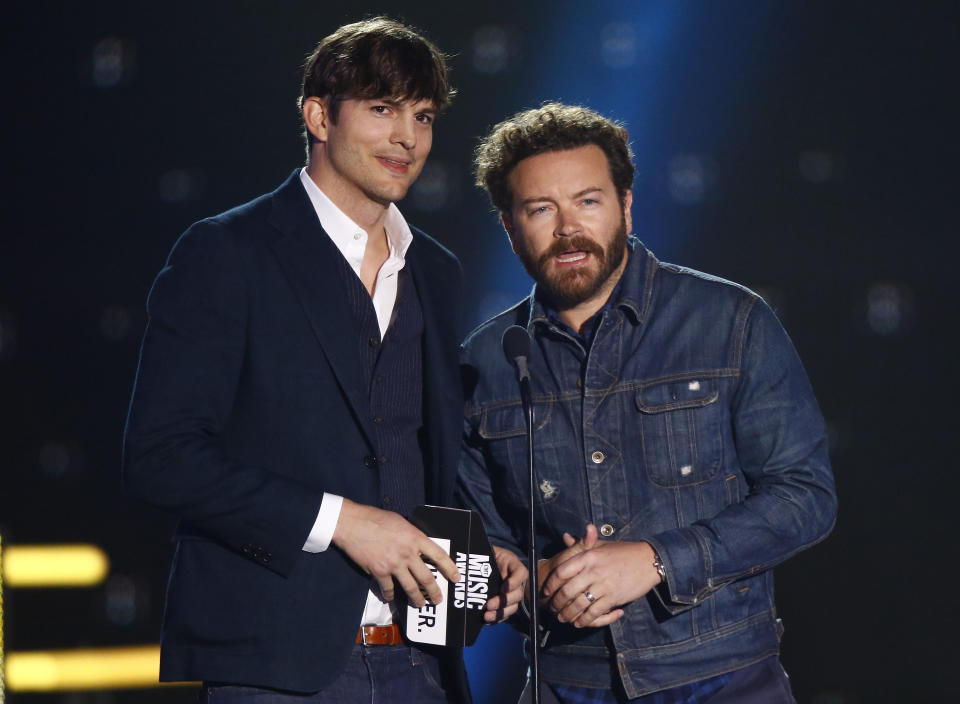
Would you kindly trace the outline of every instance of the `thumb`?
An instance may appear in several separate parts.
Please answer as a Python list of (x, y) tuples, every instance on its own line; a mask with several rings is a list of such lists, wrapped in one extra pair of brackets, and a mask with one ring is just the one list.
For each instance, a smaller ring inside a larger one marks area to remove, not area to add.
[(584, 538), (584, 547), (587, 549), (593, 548), (598, 541), (599, 535), (597, 527), (592, 523), (587, 525), (586, 530), (586, 534)]

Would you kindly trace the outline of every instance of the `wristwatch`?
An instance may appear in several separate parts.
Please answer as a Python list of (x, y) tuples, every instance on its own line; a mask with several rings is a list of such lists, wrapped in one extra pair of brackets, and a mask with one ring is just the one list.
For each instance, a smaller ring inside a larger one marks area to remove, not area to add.
[(654, 555), (654, 560), (653, 565), (661, 579), (661, 583), (665, 583), (667, 580), (665, 569), (663, 564), (658, 553), (655, 550)]

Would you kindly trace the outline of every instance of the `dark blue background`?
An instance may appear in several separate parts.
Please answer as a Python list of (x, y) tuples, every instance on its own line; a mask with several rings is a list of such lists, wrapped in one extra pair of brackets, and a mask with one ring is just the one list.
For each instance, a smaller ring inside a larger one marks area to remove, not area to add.
[[(102, 545), (112, 560), (111, 578), (97, 589), (5, 592), (5, 644), (8, 651), (157, 642), (172, 519), (122, 496), (118, 480), (120, 436), (135, 367), (146, 293), (176, 236), (192, 222), (272, 189), (304, 158), (295, 103), (302, 57), (337, 25), (381, 10), (419, 26), (450, 55), (459, 96), (437, 126), (431, 164), (402, 207), (409, 220), (439, 238), (461, 257), (467, 277), (471, 326), (522, 296), (530, 287), (482, 193), (471, 186), (470, 159), (476, 137), (504, 116), (551, 98), (585, 103), (628, 124), (638, 158), (633, 215), (636, 233), (661, 257), (756, 287), (774, 305), (802, 354), (828, 421), (841, 504), (838, 528), (829, 540), (778, 569), (778, 603), (787, 628), (783, 656), (801, 704), (949, 701), (956, 699), (957, 609), (950, 578), (954, 557), (956, 376), (954, 246), (960, 159), (957, 138), (958, 8), (957, 3), (680, 2), (378, 2), (252, 1), (55, 3), (14, 1), (3, 5), (3, 176), (0, 267), (0, 525), (6, 544), (87, 541)], [(478, 704), (511, 701), (520, 678), (518, 637), (505, 625), (486, 632), (468, 657)], [(187, 702), (194, 692), (177, 689), (7, 696), (25, 702)]]

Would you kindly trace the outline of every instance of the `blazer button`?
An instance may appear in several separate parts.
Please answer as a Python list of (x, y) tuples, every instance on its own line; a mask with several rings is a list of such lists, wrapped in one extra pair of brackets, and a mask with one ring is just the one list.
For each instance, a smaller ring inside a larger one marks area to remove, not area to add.
[(260, 559), (263, 563), (267, 563), (271, 560), (272, 556), (269, 552), (268, 552), (261, 554)]
[(376, 457), (372, 455), (364, 456), (363, 462), (364, 466), (370, 469), (376, 469), (378, 465), (378, 461)]
[(253, 547), (249, 544), (245, 544), (241, 546), (241, 551), (245, 554), (250, 556), (253, 552)]
[(605, 537), (610, 537), (615, 531), (614, 527), (609, 524), (603, 524), (600, 529), (601, 535)]
[(605, 457), (604, 453), (598, 450), (593, 452), (591, 456), (592, 461), (596, 464), (600, 464), (604, 461)]

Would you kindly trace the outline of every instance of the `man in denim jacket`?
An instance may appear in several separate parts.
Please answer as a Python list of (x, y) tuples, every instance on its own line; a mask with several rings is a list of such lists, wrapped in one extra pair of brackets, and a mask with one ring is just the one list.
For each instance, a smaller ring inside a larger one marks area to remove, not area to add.
[(754, 702), (766, 704), (795, 701), (777, 655), (782, 628), (774, 603), (772, 567), (824, 538), (835, 523), (836, 501), (824, 423), (799, 358), (780, 323), (761, 298), (743, 286), (659, 260), (631, 235), (633, 164), (626, 129), (585, 108), (551, 104), (519, 114), (495, 127), (477, 149), (478, 184), (487, 190), (517, 254), (536, 284), (530, 297), (475, 329), (462, 346), (462, 367), (467, 398), (459, 492), (463, 503), (481, 514), (502, 564), (519, 562), (528, 545), (527, 440), (517, 377), (501, 351), (501, 336), (510, 325), (523, 325), (533, 338), (529, 358), (534, 414), (537, 545), (540, 549), (540, 601), (549, 635), (539, 661), (545, 701), (574, 702)]

